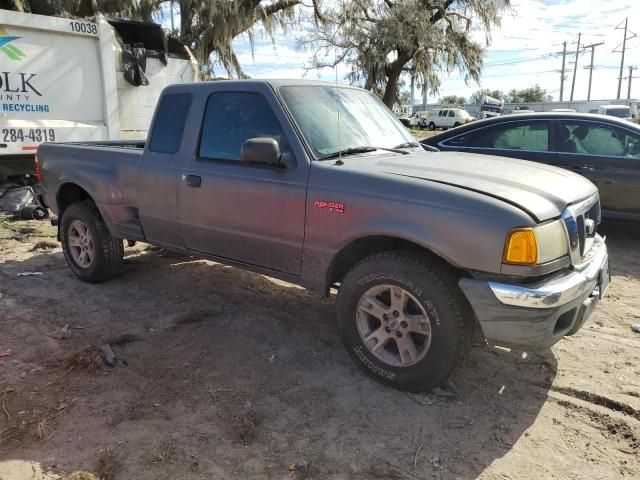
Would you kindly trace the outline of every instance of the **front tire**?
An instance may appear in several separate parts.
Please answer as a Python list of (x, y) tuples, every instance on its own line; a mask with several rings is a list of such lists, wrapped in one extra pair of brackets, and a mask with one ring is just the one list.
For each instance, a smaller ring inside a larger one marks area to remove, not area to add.
[(70, 205), (63, 213), (60, 225), (60, 237), (65, 258), (70, 269), (83, 281), (90, 283), (100, 283), (120, 275), (123, 263), (124, 249), (122, 240), (112, 236), (109, 231), (95, 204), (90, 199)]
[(430, 122), (428, 126), (428, 129), (431, 131), (435, 131), (436, 127), (436, 126), (434, 122)]
[(445, 382), (463, 359), (470, 346), (472, 331), (469, 319), (470, 309), (457, 284), (456, 278), (448, 268), (437, 261), (415, 252), (383, 252), (367, 258), (351, 269), (344, 278), (338, 293), (337, 304), (338, 329), (343, 343), (352, 359), (365, 373), (379, 382), (404, 391), (429, 391)]

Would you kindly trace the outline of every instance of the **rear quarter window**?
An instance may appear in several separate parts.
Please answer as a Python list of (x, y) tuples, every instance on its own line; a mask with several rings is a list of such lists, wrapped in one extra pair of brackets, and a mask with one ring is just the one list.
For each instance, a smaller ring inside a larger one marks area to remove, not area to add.
[(192, 95), (187, 93), (182, 94), (168, 94), (163, 97), (159, 106), (155, 119), (150, 144), (150, 151), (160, 153), (175, 153), (179, 150), (187, 117), (192, 99)]

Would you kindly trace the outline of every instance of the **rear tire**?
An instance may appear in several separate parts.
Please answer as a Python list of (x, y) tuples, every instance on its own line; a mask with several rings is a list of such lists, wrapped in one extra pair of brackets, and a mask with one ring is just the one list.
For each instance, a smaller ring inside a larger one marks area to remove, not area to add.
[(458, 122), (455, 122), (454, 124), (454, 128), (459, 126), (462, 125)]
[(113, 278), (121, 274), (124, 254), (123, 241), (112, 236), (109, 231), (95, 204), (90, 199), (70, 205), (64, 212), (60, 224), (60, 237), (65, 258), (71, 270), (83, 281), (90, 283), (100, 283)]
[(338, 292), (337, 303), (338, 328), (343, 343), (352, 359), (365, 373), (379, 382), (404, 391), (429, 391), (445, 382), (462, 361), (470, 346), (473, 332), (470, 307), (457, 285), (457, 278), (447, 266), (438, 261), (414, 252), (391, 251), (371, 256), (354, 266), (345, 276)]
[(435, 123), (434, 122), (430, 122), (428, 126), (428, 129), (432, 131), (435, 131), (436, 127)]

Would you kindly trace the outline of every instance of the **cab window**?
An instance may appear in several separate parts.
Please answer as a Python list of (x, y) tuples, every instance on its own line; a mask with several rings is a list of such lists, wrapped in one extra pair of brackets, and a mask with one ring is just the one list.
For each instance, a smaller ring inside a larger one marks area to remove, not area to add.
[(154, 121), (154, 125), (149, 148), (151, 152), (172, 154), (179, 151), (181, 143), (184, 129), (192, 98), (192, 95), (187, 93), (167, 94), (163, 96)]
[(261, 94), (241, 92), (222, 92), (212, 94), (208, 99), (203, 122), (199, 152), (199, 158), (206, 159), (236, 161), (240, 161), (240, 153), (243, 143), (250, 138), (261, 137), (270, 137), (281, 143), (284, 137), (281, 127), (273, 111), (265, 98)]

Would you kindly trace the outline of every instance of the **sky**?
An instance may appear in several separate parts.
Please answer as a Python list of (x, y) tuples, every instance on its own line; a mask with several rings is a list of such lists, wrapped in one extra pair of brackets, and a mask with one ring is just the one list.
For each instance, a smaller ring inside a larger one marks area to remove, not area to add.
[[(628, 76), (628, 65), (640, 67), (640, 0), (602, 0), (598, 1), (576, 0), (512, 0), (512, 10), (503, 15), (501, 25), (492, 32), (491, 44), (487, 48), (480, 85), (473, 83), (466, 85), (460, 73), (442, 74), (439, 94), (428, 96), (431, 103), (446, 95), (461, 95), (467, 97), (480, 88), (507, 90), (525, 88), (538, 84), (558, 101), (559, 97), (562, 57), (556, 53), (561, 51), (566, 40), (568, 52), (564, 99), (568, 100), (570, 95), (578, 33), (582, 34), (581, 45), (605, 42), (595, 49), (595, 55), (591, 96), (591, 100), (616, 98), (621, 54), (612, 52), (620, 48), (623, 38), (623, 30), (615, 28), (629, 17), (628, 37), (637, 32), (639, 36), (628, 40), (623, 78)], [(332, 69), (307, 70), (311, 63), (311, 53), (300, 49), (300, 41), (304, 36), (303, 28), (293, 26), (284, 33), (276, 34), (273, 42), (270, 38), (257, 39), (252, 53), (248, 39), (242, 36), (234, 41), (234, 47), (245, 72), (254, 78), (299, 78), (336, 80), (336, 71)], [(584, 68), (590, 64), (591, 48), (579, 53), (574, 93), (574, 100), (587, 99), (589, 70)], [(632, 80), (632, 98), (640, 98), (640, 68), (633, 75), (639, 77)], [(340, 65), (337, 70), (338, 81), (346, 82), (347, 65)], [(622, 99), (627, 96), (627, 80), (622, 81)], [(484, 32), (474, 32), (477, 41), (484, 43)], [(416, 103), (419, 96), (416, 92)]]

